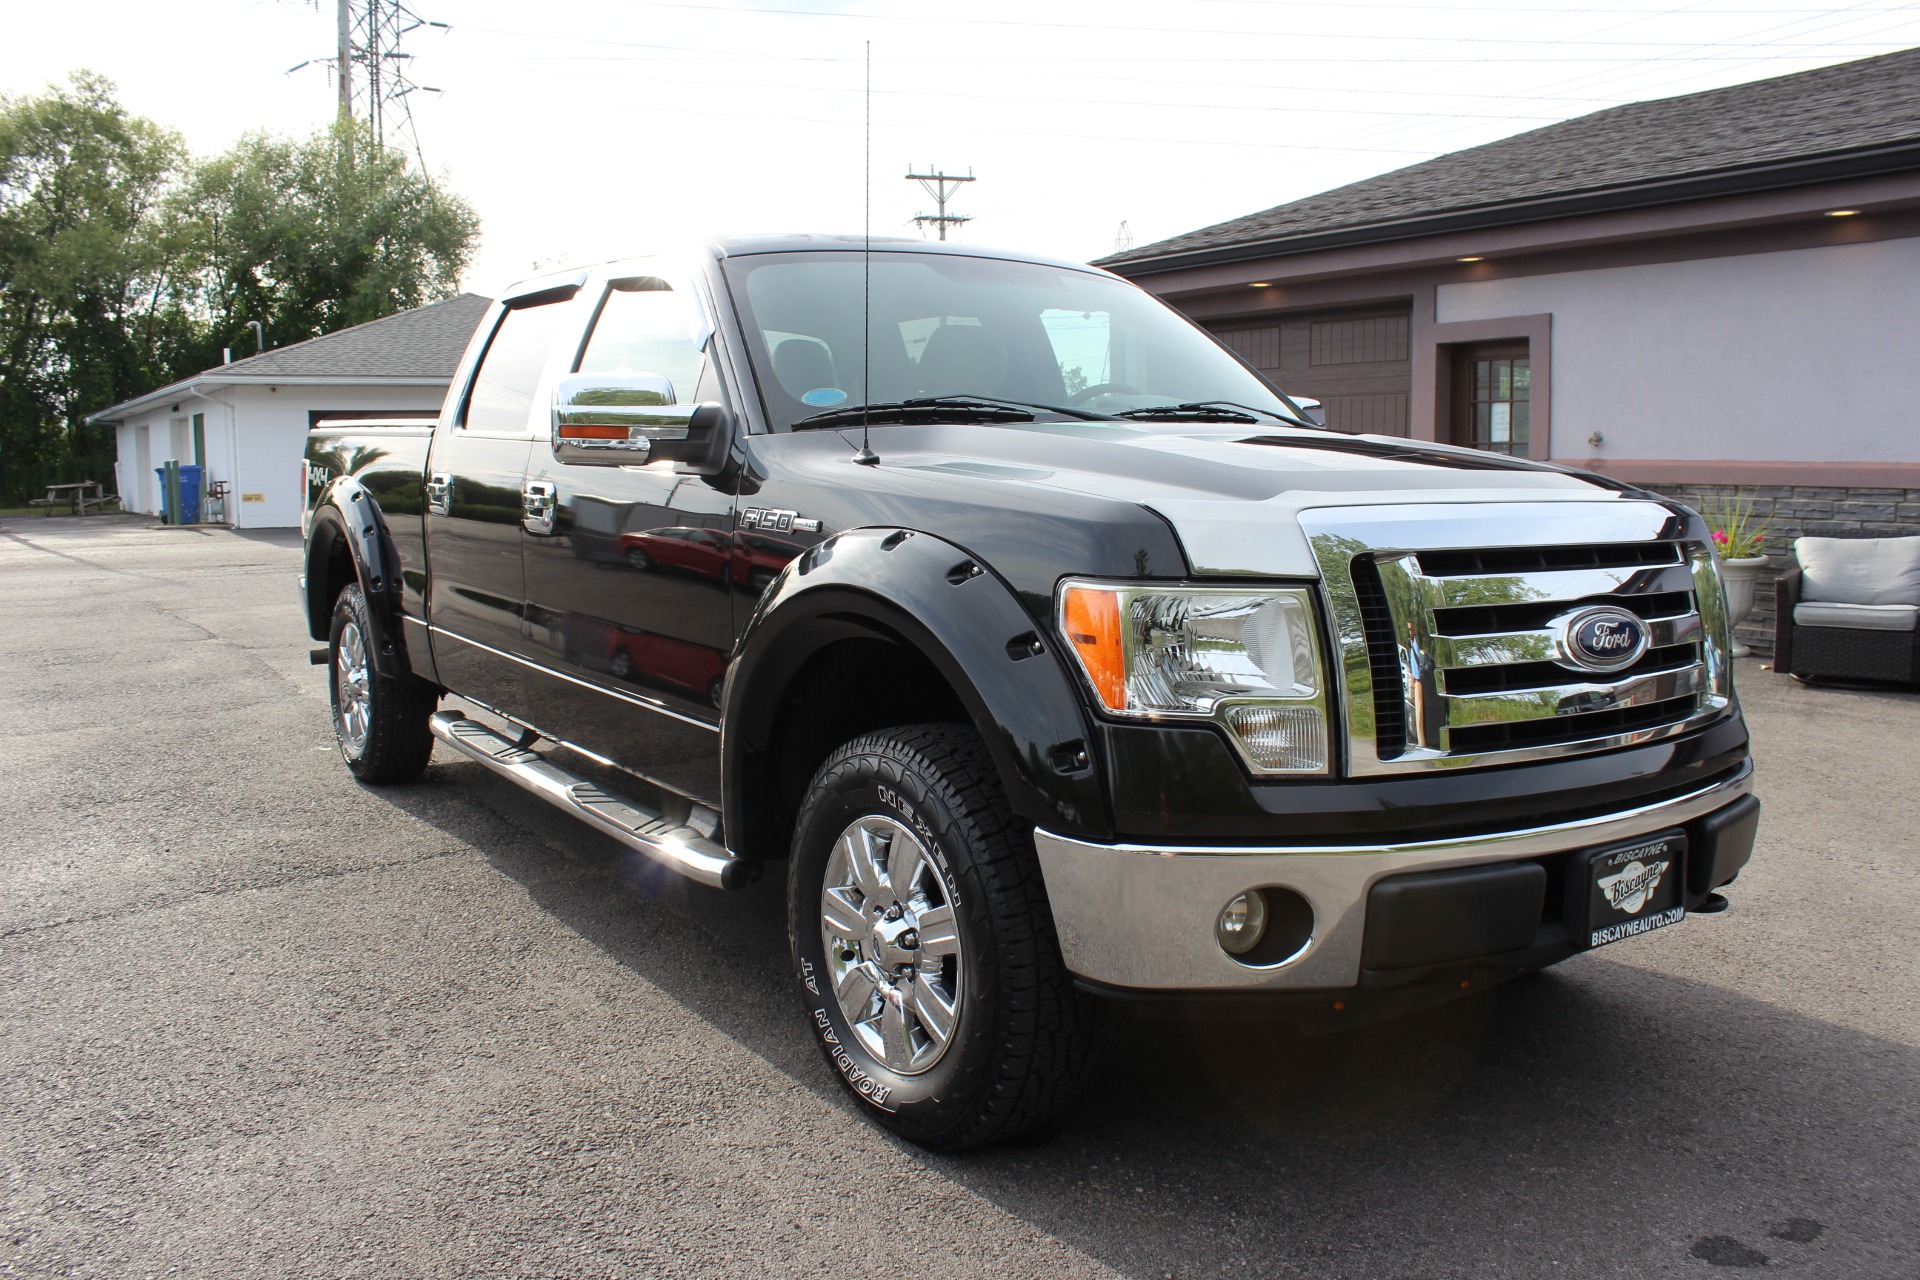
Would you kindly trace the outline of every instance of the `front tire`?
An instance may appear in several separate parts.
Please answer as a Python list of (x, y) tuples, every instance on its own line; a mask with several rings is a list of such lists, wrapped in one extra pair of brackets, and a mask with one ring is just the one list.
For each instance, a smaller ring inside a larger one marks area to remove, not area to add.
[(371, 664), (372, 629), (362, 589), (355, 582), (344, 589), (336, 601), (331, 621), (328, 669), (332, 722), (341, 754), (352, 773), (363, 783), (378, 785), (411, 781), (425, 771), (434, 742), (427, 724), (438, 699), (433, 687), (411, 675), (400, 678), (381, 676)]
[(933, 1149), (958, 1150), (1008, 1138), (1043, 1124), (1069, 1102), (1092, 1061), (1094, 1002), (1076, 991), (1062, 962), (1031, 837), (1010, 812), (983, 742), (969, 726), (921, 725), (868, 734), (836, 750), (816, 773), (796, 824), (789, 879), (789, 930), (798, 979), (826, 1059), (866, 1113), (900, 1135)]

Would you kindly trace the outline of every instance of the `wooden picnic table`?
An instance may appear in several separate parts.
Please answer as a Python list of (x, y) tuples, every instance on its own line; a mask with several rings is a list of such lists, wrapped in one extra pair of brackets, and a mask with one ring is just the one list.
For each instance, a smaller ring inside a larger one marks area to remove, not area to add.
[(69, 506), (75, 515), (85, 515), (89, 506), (102, 507), (119, 502), (119, 495), (103, 495), (100, 482), (88, 481), (46, 485), (46, 498), (29, 500), (29, 505), (44, 506), (46, 515), (51, 517), (56, 506)]

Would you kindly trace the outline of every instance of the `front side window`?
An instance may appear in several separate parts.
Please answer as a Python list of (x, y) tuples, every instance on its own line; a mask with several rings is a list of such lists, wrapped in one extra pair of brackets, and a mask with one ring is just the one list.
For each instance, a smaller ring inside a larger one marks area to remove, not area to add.
[(583, 373), (658, 374), (673, 384), (676, 403), (697, 403), (707, 360), (698, 314), (684, 293), (659, 276), (633, 276), (610, 282), (575, 372)]
[(473, 382), (461, 423), (462, 428), (479, 433), (520, 435), (528, 433), (535, 394), (550, 353), (568, 309), (561, 301), (507, 310), (493, 334)]
[(1294, 410), (1263, 381), (1190, 323), (1142, 290), (1104, 274), (1024, 262), (931, 253), (874, 252), (869, 265), (858, 252), (749, 255), (726, 260), (730, 286), (749, 334), (751, 353), (770, 418), (778, 428), (839, 407), (937, 397), (985, 397), (1038, 406), (1064, 406), (1099, 415), (1196, 402), (1231, 402), (1289, 417)]

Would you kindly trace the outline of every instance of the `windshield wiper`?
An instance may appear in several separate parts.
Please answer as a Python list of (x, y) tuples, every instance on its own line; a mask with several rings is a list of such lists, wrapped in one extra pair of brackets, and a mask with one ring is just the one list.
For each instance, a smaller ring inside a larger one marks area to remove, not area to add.
[(954, 395), (911, 399), (837, 408), (798, 420), (791, 425), (794, 430), (835, 427), (871, 421), (894, 423), (971, 421), (976, 422), (1028, 422), (1036, 420), (1036, 411), (1079, 420), (1110, 420), (1109, 416), (1073, 408), (979, 396)]
[(1222, 400), (1142, 407), (1121, 412), (1118, 417), (1140, 420), (1210, 421), (1236, 423), (1256, 423), (1259, 419), (1253, 415), (1263, 414), (1280, 422), (1309, 427), (1313, 425), (1279, 412)]

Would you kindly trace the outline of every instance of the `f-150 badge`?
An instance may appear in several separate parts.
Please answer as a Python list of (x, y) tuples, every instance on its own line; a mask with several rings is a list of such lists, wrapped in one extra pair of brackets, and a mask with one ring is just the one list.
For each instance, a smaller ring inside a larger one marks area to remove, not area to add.
[(775, 532), (820, 532), (821, 520), (799, 516), (794, 510), (750, 507), (741, 514), (740, 522), (743, 528)]

